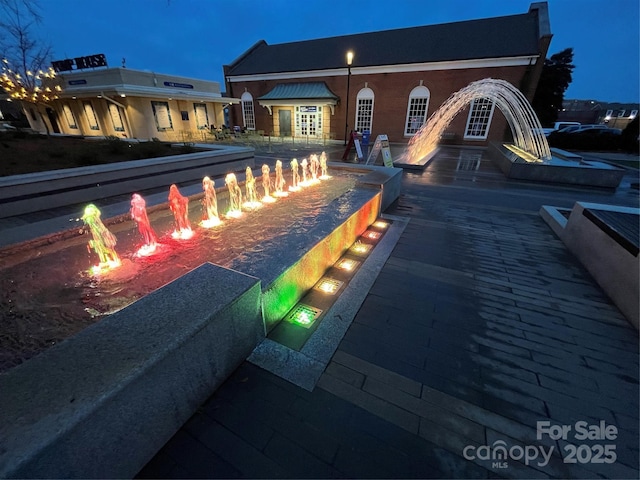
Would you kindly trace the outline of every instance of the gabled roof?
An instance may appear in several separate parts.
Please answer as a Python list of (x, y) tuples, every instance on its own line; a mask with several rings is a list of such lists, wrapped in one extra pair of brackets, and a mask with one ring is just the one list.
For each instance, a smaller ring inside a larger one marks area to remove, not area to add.
[(307, 82), (305, 83), (292, 83), (278, 84), (268, 93), (258, 98), (258, 100), (282, 100), (305, 99), (318, 99), (337, 100), (338, 98), (327, 86), (325, 82)]
[(539, 26), (538, 9), (532, 8), (529, 13), (523, 14), (443, 24), (382, 31), (271, 45), (263, 41), (258, 42), (234, 61), (229, 67), (227, 75), (232, 76), (345, 68), (345, 54), (349, 49), (355, 52), (353, 67), (397, 65), (434, 62), (527, 56), (539, 54)]

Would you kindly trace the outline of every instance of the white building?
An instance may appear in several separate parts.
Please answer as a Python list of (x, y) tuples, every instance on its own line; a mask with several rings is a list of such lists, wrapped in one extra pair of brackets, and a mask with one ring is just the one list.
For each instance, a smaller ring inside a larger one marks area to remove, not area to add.
[(44, 133), (48, 128), (50, 132), (86, 136), (115, 136), (125, 138), (151, 139), (156, 138), (162, 141), (177, 141), (197, 139), (198, 135), (208, 133), (211, 125), (219, 126), (224, 123), (224, 109), (230, 104), (239, 103), (239, 99), (222, 97), (218, 82), (166, 75), (154, 72), (134, 70), (127, 68), (105, 68), (89, 70), (76, 70), (58, 74), (54, 82), (62, 87), (60, 98), (46, 105), (25, 104), (25, 112), (32, 129)]

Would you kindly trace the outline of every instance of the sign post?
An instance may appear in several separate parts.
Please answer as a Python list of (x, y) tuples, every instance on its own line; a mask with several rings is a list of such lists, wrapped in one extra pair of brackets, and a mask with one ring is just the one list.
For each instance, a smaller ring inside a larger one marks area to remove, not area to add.
[(366, 164), (374, 164), (379, 154), (382, 153), (383, 161), (384, 166), (393, 167), (393, 162), (390, 150), (389, 143), (387, 135), (378, 135), (373, 146), (371, 151), (367, 159)]

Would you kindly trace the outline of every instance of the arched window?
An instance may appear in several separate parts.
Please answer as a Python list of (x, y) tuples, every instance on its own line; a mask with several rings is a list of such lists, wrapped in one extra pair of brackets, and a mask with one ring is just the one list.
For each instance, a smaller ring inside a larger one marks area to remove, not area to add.
[(244, 127), (248, 130), (255, 130), (255, 114), (254, 109), (253, 98), (250, 93), (245, 91), (241, 96), (242, 110), (243, 119)]
[(369, 88), (363, 88), (358, 92), (357, 96), (356, 111), (355, 130), (359, 132), (363, 132), (367, 130), (370, 132), (372, 131), (372, 120), (374, 101), (374, 92)]
[(426, 87), (421, 85), (414, 88), (411, 92), (409, 96), (405, 126), (405, 136), (413, 136), (427, 120), (428, 102), (429, 104), (430, 92)]

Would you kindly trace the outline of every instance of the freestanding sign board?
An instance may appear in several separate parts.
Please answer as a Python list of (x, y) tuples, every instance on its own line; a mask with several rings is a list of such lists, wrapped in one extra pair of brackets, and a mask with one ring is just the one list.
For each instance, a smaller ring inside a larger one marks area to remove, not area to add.
[(387, 135), (378, 135), (371, 151), (367, 159), (366, 164), (375, 164), (377, 157), (380, 152), (382, 153), (383, 161), (384, 166), (393, 167), (393, 162), (390, 150), (389, 143)]

